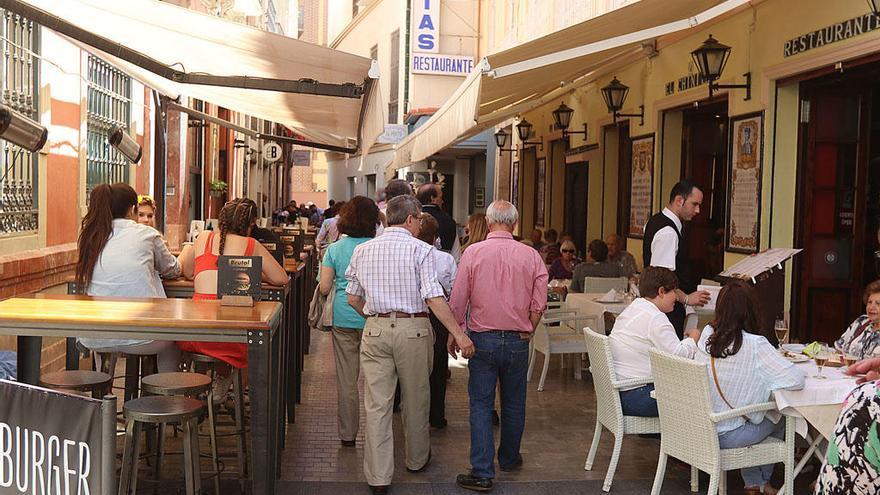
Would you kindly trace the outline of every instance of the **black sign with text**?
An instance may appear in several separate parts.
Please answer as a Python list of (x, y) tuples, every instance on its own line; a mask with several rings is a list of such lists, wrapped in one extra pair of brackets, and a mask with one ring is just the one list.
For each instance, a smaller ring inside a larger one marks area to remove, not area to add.
[(223, 256), (218, 257), (218, 287), (217, 294), (219, 299), (226, 295), (237, 296), (249, 296), (256, 300), (260, 300), (261, 280), (262, 258), (258, 256)]

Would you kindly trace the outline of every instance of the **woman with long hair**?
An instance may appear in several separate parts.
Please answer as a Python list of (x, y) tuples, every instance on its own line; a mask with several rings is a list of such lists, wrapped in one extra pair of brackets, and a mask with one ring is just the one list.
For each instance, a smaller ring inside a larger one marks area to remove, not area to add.
[(354, 446), (359, 426), (359, 396), (358, 391), (359, 361), (361, 334), (366, 321), (347, 301), (346, 290), (348, 283), (345, 275), (355, 248), (375, 237), (379, 214), (378, 206), (370, 199), (363, 196), (356, 196), (343, 205), (337, 217), (336, 225), (341, 237), (327, 247), (321, 266), (319, 287), (322, 294), (329, 295), (333, 290), (333, 321), (332, 334), (337, 386), (338, 408), (337, 415), (339, 436), (343, 446)]
[[(262, 260), (262, 281), (274, 285), (284, 285), (288, 280), (288, 276), (284, 268), (275, 259), (272, 254), (253, 238), (249, 237), (257, 215), (257, 205), (251, 200), (244, 197), (227, 202), (218, 214), (219, 236), (213, 231), (205, 231), (200, 234), (193, 245), (185, 247), (180, 256), (183, 273), (186, 278), (194, 281), (194, 293), (193, 300), (217, 300), (218, 272), (218, 260), (220, 255), (245, 256), (259, 256)], [(196, 342), (177, 342), (181, 350), (208, 355), (221, 360), (237, 368), (247, 367), (247, 348), (246, 344), (226, 343)]]
[(462, 253), (471, 245), (486, 239), (488, 234), (488, 226), (485, 213), (475, 213), (470, 215), (466, 227), (466, 240), (462, 247)]
[[(166, 297), (160, 277), (177, 278), (181, 270), (176, 258), (168, 251), (159, 232), (150, 227), (136, 223), (138, 197), (134, 189), (124, 183), (112, 184), (99, 184), (91, 191), (87, 213), (83, 219), (78, 240), (78, 259), (75, 278), (76, 283), (87, 294), (93, 296), (144, 297), (162, 298)], [(108, 353), (121, 352), (134, 355), (157, 355), (159, 372), (173, 371), (177, 369), (179, 353), (173, 342), (121, 339), (101, 339), (81, 338), (79, 343), (97, 352)]]
[[(709, 364), (708, 369), (713, 409), (717, 413), (768, 401), (774, 390), (797, 390), (804, 387), (805, 375), (775, 350), (759, 327), (758, 307), (759, 303), (754, 287), (742, 281), (733, 281), (724, 286), (718, 296), (714, 321), (703, 330), (695, 359)], [(721, 449), (740, 448), (759, 443), (770, 436), (782, 438), (784, 434), (784, 422), (774, 423), (763, 411), (718, 422), (716, 426)], [(777, 490), (769, 484), (773, 469), (773, 464), (741, 469), (747, 493), (775, 494)]]
[(155, 222), (156, 204), (152, 197), (148, 195), (139, 195), (137, 198), (137, 212), (136, 219), (137, 223), (155, 228)]

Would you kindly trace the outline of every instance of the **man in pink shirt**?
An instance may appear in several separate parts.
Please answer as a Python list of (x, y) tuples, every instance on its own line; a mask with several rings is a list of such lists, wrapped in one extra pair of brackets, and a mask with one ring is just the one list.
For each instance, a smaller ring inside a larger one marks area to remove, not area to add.
[(546, 308), (548, 273), (541, 257), (533, 248), (514, 240), (512, 233), (518, 221), (517, 209), (508, 201), (498, 200), (490, 205), (486, 212), (489, 231), (487, 239), (469, 247), (461, 259), (450, 300), (450, 305), (459, 325), (467, 327), (476, 350), (469, 362), (469, 391), (471, 439), (470, 459), (472, 467), (470, 473), (457, 476), (457, 483), (464, 488), (479, 491), (490, 491), (493, 485), (495, 449), (492, 422), (496, 383), (501, 382), (501, 438), (497, 460), (502, 471), (518, 470), (523, 461), (519, 451), (525, 420), (526, 384), (529, 342), (532, 333)]

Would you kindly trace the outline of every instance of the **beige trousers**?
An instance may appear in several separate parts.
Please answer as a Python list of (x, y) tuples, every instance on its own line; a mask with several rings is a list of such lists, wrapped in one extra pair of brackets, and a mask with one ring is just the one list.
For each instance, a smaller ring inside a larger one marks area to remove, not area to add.
[(364, 471), (368, 484), (373, 486), (390, 485), (394, 469), (394, 451), (392, 425), (392, 409), (396, 386), (399, 380), (401, 389), (401, 411), (405, 437), (406, 466), (410, 469), (419, 469), (427, 462), (430, 451), (429, 420), (430, 387), (429, 380), (433, 358), (433, 335), (428, 318), (382, 318), (372, 317), (367, 319), (361, 342), (361, 365), (364, 377), (366, 423)]
[(361, 330), (333, 327), (332, 331), (338, 402), (338, 429), (340, 440), (353, 441), (357, 437), (359, 425), (359, 403), (358, 381), (360, 369), (359, 357), (361, 337)]

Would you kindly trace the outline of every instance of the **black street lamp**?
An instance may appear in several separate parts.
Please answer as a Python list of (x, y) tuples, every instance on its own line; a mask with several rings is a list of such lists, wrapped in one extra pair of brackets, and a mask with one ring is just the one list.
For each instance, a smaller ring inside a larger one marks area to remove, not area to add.
[(880, 0), (867, 0), (868, 5), (871, 10), (876, 16), (880, 16)]
[(556, 128), (561, 129), (563, 138), (573, 134), (582, 134), (585, 141), (587, 138), (587, 124), (583, 122), (583, 131), (569, 131), (567, 130), (570, 125), (574, 111), (574, 110), (569, 107), (562, 102), (558, 108), (552, 112), (552, 114)]
[(518, 135), (521, 141), (523, 147), (532, 145), (536, 145), (540, 146), (540, 150), (543, 151), (543, 140), (540, 140), (532, 142), (528, 141), (528, 138), (532, 136), (533, 125), (523, 118), (520, 123), (516, 125)]
[(708, 39), (698, 48), (691, 53), (694, 62), (697, 67), (700, 74), (709, 83), (709, 96), (711, 98), (716, 90), (721, 89), (746, 89), (746, 95), (744, 100), (751, 100), (751, 72), (745, 73), (746, 83), (734, 85), (721, 85), (716, 82), (721, 76), (728, 60), (732, 48), (719, 42), (710, 35)]
[(609, 112), (613, 114), (613, 119), (616, 124), (619, 117), (636, 117), (641, 118), (640, 125), (644, 125), (644, 105), (639, 105), (640, 113), (636, 114), (624, 114), (620, 112), (624, 105), (630, 87), (622, 84), (615, 76), (610, 83), (601, 89), (602, 95)]
[(504, 148), (510, 135), (506, 130), (502, 128), (497, 131), (494, 135), (495, 141), (499, 151), (506, 152), (512, 152), (516, 153), (517, 149), (506, 149)]

